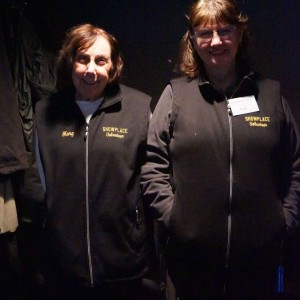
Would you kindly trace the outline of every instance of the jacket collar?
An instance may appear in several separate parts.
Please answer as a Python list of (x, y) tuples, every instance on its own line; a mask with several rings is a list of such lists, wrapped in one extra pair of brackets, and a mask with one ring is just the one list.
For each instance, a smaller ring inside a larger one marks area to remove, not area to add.
[[(116, 85), (110, 87), (106, 90), (104, 98), (101, 105), (100, 105), (99, 109), (103, 109), (111, 106), (121, 101), (120, 89), (120, 85), (116, 83)], [(66, 100), (72, 103), (75, 104), (74, 98), (75, 92), (75, 90), (73, 86), (70, 87), (65, 89), (58, 93), (63, 95), (63, 99), (68, 99)]]
[(256, 80), (259, 76), (259, 75), (253, 72), (249, 72), (249, 73), (243, 76), (238, 82), (232, 95), (227, 96), (215, 89), (211, 83), (207, 80), (203, 78), (199, 77), (198, 78), (198, 83), (200, 91), (202, 95), (207, 101), (212, 102), (216, 101), (219, 102), (223, 101), (227, 98), (233, 98), (246, 96), (253, 95), (257, 96)]
[(110, 107), (116, 104), (117, 103), (121, 102), (122, 99), (120, 93), (120, 85), (118, 84), (115, 85), (107, 89), (105, 95), (104, 99), (101, 106), (100, 105), (99, 109), (104, 109), (108, 107)]

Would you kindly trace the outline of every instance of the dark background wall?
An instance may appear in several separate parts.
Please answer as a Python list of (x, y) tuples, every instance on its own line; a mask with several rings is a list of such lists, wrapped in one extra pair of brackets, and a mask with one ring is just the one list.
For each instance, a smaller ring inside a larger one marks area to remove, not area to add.
[[(108, 1), (94, 0), (28, 0), (25, 6), (25, 10), (43, 44), (48, 51), (56, 53), (61, 44), (65, 30), (79, 23), (90, 22), (97, 24), (113, 34), (118, 38), (125, 62), (123, 79), (127, 84), (140, 89), (152, 95), (156, 102), (168, 80), (173, 76), (174, 62), (177, 52), (179, 42), (186, 29), (184, 15), (191, 1), (157, 0), (148, 1), (112, 0)], [(300, 46), (300, 0), (239, 0), (242, 9), (249, 17), (249, 27), (255, 34), (254, 46), (257, 64), (262, 73), (281, 82), (284, 94), (288, 100), (299, 124), (300, 124), (300, 64), (299, 60)], [(295, 286), (299, 286), (300, 278), (300, 233), (292, 242), (288, 250), (288, 270), (292, 281), (296, 282)]]
[[(28, 0), (25, 9), (32, 21), (46, 48), (50, 51), (56, 52), (60, 46), (65, 30), (79, 23), (90, 22), (97, 24), (113, 34), (118, 38), (125, 61), (124, 81), (151, 94), (154, 98), (158, 98), (164, 86), (172, 75), (179, 42), (186, 28), (185, 18), (184, 14), (192, 1), (184, 0), (177, 1), (171, 0), (154, 0), (150, 1), (136, 0), (112, 0), (108, 1), (96, 0), (75, 0), (71, 1), (63, 0)], [(298, 57), (300, 50), (300, 33), (299, 28), (300, 0), (262, 0), (258, 1), (248, 0), (239, 0), (241, 8), (249, 17), (249, 27), (255, 34), (255, 47), (258, 64), (263, 73), (273, 78), (280, 80), (283, 86), (284, 93), (290, 102), (297, 118), (300, 122), (300, 85), (297, 81), (300, 77), (300, 63)]]

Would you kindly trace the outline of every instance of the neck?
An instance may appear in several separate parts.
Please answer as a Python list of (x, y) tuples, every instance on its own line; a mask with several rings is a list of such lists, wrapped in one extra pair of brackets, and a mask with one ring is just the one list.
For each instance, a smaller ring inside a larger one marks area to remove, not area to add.
[(211, 70), (207, 72), (207, 73), (209, 80), (214, 87), (219, 91), (226, 94), (227, 93), (231, 91), (234, 87), (236, 83), (237, 79), (237, 73), (235, 67), (234, 67), (224, 70)]

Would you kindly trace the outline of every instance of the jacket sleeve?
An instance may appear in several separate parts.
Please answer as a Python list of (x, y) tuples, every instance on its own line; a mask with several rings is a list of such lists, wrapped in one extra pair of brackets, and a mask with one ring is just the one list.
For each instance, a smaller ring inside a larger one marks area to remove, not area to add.
[(287, 163), (285, 168), (286, 170), (285, 174), (288, 175), (283, 179), (285, 185), (283, 199), (283, 207), (288, 233), (294, 231), (298, 224), (299, 220), (299, 210), (300, 188), (300, 139), (299, 130), (290, 110), (289, 106), (283, 97), (282, 100), (286, 121), (286, 126), (285, 128), (283, 144), (286, 150), (285, 151), (287, 154)]
[(150, 121), (147, 142), (147, 155), (146, 162), (142, 168), (142, 176), (141, 183), (143, 192), (144, 200), (154, 211), (154, 215), (160, 226), (161, 224), (163, 229), (168, 227), (170, 215), (174, 200), (174, 196), (170, 182), (171, 172), (171, 165), (169, 153), (169, 143), (170, 137), (169, 130), (170, 118), (172, 103), (172, 92), (171, 87), (169, 84), (162, 94), (158, 102)]

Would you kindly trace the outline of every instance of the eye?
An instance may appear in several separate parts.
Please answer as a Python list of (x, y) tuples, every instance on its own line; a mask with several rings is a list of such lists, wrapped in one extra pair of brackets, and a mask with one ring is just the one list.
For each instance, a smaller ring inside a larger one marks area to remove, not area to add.
[(232, 35), (235, 29), (235, 27), (231, 27), (232, 26), (228, 27), (225, 27), (218, 30), (218, 35), (221, 36), (228, 36)]
[(102, 66), (108, 63), (108, 59), (104, 57), (100, 57), (96, 59), (95, 62), (97, 65)]
[(213, 33), (211, 30), (201, 30), (195, 33), (197, 37), (204, 38), (208, 38), (212, 37)]
[(76, 57), (76, 61), (82, 64), (85, 64), (89, 62), (89, 60), (88, 56), (87, 56), (83, 54), (78, 54)]
[(219, 31), (218, 29), (218, 34), (221, 36), (225, 36), (230, 34), (232, 32), (228, 29), (220, 29)]

